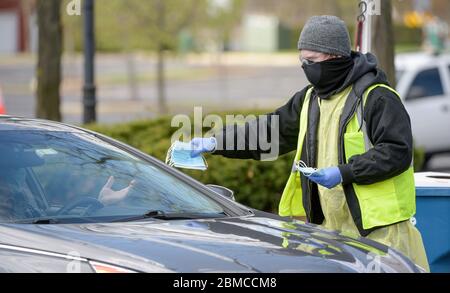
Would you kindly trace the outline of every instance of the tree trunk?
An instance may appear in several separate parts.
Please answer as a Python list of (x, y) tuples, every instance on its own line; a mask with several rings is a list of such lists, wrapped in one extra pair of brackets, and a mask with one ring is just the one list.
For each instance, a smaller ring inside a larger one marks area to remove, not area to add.
[(38, 62), (36, 75), (38, 84), (37, 87), (37, 93), (36, 116), (40, 118), (58, 121), (61, 121), (60, 101), (61, 66), (62, 44), (62, 28), (60, 11), (62, 1), (58, 0), (37, 0), (37, 14), (39, 31), (38, 42)]
[(372, 42), (374, 55), (375, 54), (379, 61), (379, 67), (386, 72), (390, 84), (394, 87), (396, 86), (396, 74), (394, 57), (395, 59), (395, 48), (394, 31), (392, 17), (392, 4), (390, 0), (381, 0), (381, 16), (374, 16), (373, 35)]

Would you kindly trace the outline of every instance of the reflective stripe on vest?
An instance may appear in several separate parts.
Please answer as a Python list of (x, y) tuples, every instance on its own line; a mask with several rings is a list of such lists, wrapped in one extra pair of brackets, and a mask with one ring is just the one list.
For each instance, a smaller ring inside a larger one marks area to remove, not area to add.
[[(397, 176), (384, 181), (369, 185), (364, 185), (352, 184), (359, 203), (362, 220), (363, 228), (367, 230), (372, 228), (385, 226), (410, 219), (415, 213), (415, 194), (414, 173), (412, 166), (407, 171)], [(348, 162), (351, 157), (365, 153), (370, 150), (373, 146), (369, 138), (363, 116), (363, 108), (358, 107), (358, 109), (347, 126), (344, 135), (344, 145), (346, 162)], [(301, 185), (299, 171), (291, 174), (283, 193), (279, 207), (279, 214), (282, 216), (305, 216), (305, 211), (303, 207)], [(300, 126), (298, 146), (294, 164), (300, 159), (307, 130), (307, 124), (311, 94), (313, 89), (310, 89), (306, 94), (300, 118)], [(400, 97), (396, 91), (385, 85), (378, 84), (367, 89), (364, 95), (363, 103), (365, 104), (371, 91), (378, 87), (383, 87), (387, 88), (395, 93)]]

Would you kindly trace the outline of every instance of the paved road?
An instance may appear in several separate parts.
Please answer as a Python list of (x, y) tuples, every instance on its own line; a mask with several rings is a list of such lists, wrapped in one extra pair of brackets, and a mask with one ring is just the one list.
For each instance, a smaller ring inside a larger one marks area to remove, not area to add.
[[(167, 85), (168, 103), (172, 114), (193, 112), (193, 106), (204, 106), (205, 112), (225, 109), (258, 108), (271, 109), (282, 105), (298, 90), (305, 86), (306, 80), (299, 66), (274, 65), (268, 64), (261, 66), (235, 64), (228, 66), (213, 66), (199, 62), (185, 62), (178, 60), (169, 60), (168, 65), (168, 71), (169, 79)], [(125, 58), (120, 56), (99, 56), (97, 63), (99, 114), (99, 122), (104, 123), (122, 122), (138, 118), (153, 117), (158, 114), (156, 109), (157, 93), (154, 78), (150, 77), (144, 82), (140, 82), (138, 89), (139, 100), (130, 100), (130, 91), (126, 81), (127, 62)], [(22, 58), (15, 61), (10, 61), (6, 58), (0, 58), (0, 85), (2, 85), (8, 112), (12, 114), (33, 117), (35, 103), (32, 90), (35, 61), (31, 58)], [(63, 64), (62, 109), (65, 122), (80, 123), (81, 117), (82, 58), (66, 58)], [(155, 67), (154, 61), (150, 58), (141, 58), (136, 61), (136, 71), (139, 76), (152, 73)], [(296, 56), (292, 56), (293, 64), (295, 64)], [(191, 78), (189, 72), (193, 73)]]

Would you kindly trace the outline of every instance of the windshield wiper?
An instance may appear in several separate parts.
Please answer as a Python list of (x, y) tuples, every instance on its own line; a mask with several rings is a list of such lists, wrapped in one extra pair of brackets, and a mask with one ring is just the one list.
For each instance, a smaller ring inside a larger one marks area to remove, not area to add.
[(43, 217), (41, 218), (37, 218), (25, 220), (17, 221), (14, 223), (21, 224), (25, 224), (44, 225), (49, 225), (65, 223), (70, 223), (67, 219), (51, 218), (52, 217), (45, 218), (47, 217)]
[(54, 218), (43, 218), (41, 219), (37, 219), (32, 222), (32, 224), (36, 224), (37, 225), (41, 224), (45, 225), (52, 224), (57, 224), (61, 222), (58, 219)]
[(38, 225), (43, 224), (41, 225), (54, 224), (58, 224), (62, 222), (59, 219), (55, 218), (46, 218), (42, 217), (44, 218), (39, 218), (20, 220), (14, 221), (11, 223), (18, 224), (34, 224)]
[(198, 213), (191, 213), (187, 212), (181, 213), (167, 213), (161, 210), (152, 210), (145, 213), (145, 214), (127, 218), (119, 219), (111, 222), (128, 222), (141, 220), (148, 219), (171, 220), (184, 220), (195, 219), (216, 218), (221, 218), (229, 216), (224, 212), (212, 214)]

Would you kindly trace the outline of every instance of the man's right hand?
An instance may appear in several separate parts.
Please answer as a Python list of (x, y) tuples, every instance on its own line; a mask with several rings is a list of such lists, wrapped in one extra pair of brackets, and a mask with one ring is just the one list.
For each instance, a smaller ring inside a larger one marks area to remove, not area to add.
[(133, 179), (127, 187), (121, 190), (117, 191), (113, 190), (112, 187), (114, 183), (115, 179), (114, 176), (111, 176), (101, 190), (99, 196), (99, 200), (102, 204), (107, 205), (112, 205), (117, 203), (121, 201), (127, 197), (130, 191), (134, 186), (136, 182)]
[(195, 138), (190, 142), (192, 150), (191, 153), (191, 157), (197, 157), (204, 153), (208, 153), (212, 152), (216, 149), (217, 145), (217, 140), (213, 137), (209, 138)]

